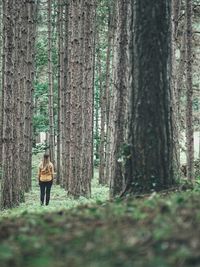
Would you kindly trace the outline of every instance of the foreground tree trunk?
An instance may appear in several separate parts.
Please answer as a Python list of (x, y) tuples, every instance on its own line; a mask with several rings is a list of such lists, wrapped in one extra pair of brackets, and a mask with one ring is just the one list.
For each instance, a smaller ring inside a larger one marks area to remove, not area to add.
[(153, 190), (160, 190), (168, 188), (175, 183), (174, 177), (173, 160), (173, 127), (171, 105), (172, 104), (171, 97), (172, 95), (170, 83), (171, 71), (171, 12), (171, 1), (149, 2), (142, 0), (135, 0), (132, 6), (133, 14), (133, 46), (131, 46), (133, 73), (131, 101), (131, 113), (129, 133), (129, 140), (126, 150), (126, 175), (128, 179), (126, 188), (123, 193), (130, 192), (138, 193), (145, 192), (150, 192)]
[(186, 0), (186, 32), (187, 36), (186, 41), (186, 87), (187, 89), (186, 94), (187, 98), (186, 103), (186, 145), (187, 153), (186, 151), (187, 159), (187, 178), (191, 180), (192, 179), (194, 179), (194, 143), (193, 116), (193, 106), (192, 108), (193, 100), (193, 95), (192, 74), (192, 1), (190, 0)]

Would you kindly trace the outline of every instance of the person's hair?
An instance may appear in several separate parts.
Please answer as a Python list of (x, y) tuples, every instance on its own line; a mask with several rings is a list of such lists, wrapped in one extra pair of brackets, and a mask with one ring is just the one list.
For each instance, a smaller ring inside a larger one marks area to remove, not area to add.
[(50, 166), (50, 158), (49, 154), (44, 154), (43, 156), (42, 167), (43, 172), (44, 171), (48, 170), (48, 169)]

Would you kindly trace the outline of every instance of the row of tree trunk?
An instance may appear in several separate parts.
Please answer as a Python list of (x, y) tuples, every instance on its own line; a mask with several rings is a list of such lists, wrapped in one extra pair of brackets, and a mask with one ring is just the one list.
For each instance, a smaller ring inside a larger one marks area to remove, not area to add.
[[(180, 84), (175, 79), (173, 70), (176, 47), (175, 42), (179, 27), (179, 16), (181, 2), (177, 0), (147, 3), (146, 0), (119, 0), (107, 2), (108, 11), (106, 66), (102, 65), (100, 52), (97, 48), (96, 69), (99, 77), (100, 99), (95, 100), (95, 104), (99, 104), (101, 114), (95, 114), (96, 133), (99, 132), (99, 116), (100, 118), (100, 143), (98, 148), (100, 153), (100, 184), (110, 183), (111, 196), (127, 193), (150, 192), (154, 190), (167, 189), (176, 183), (178, 161), (177, 152), (179, 148), (180, 123), (179, 116), (180, 107), (174, 108), (175, 104), (179, 102), (180, 96)], [(91, 193), (91, 179), (93, 175), (93, 155), (94, 96), (95, 36), (97, 41), (101, 37), (99, 32), (95, 35), (96, 4), (94, 0), (57, 0), (57, 7), (58, 88), (57, 158), (55, 152), (54, 93), (54, 71), (52, 63), (52, 1), (48, 0), (47, 4), (48, 24), (48, 69), (49, 103), (49, 146), (51, 159), (55, 164), (55, 157), (57, 161), (57, 181), (74, 197), (84, 196), (89, 197)], [(1, 98), (2, 113), (1, 120), (2, 128), (1, 161), (2, 175), (1, 202), (3, 208), (19, 204), (23, 199), (23, 193), (29, 190), (31, 185), (32, 112), (33, 108), (34, 50), (36, 24), (37, 2), (30, 0), (3, 0), (3, 7), (3, 36), (2, 87)], [(186, 0), (185, 11), (186, 42), (179, 61), (180, 74), (183, 70), (181, 63), (186, 59), (187, 103), (186, 123), (188, 164), (188, 178), (193, 178), (192, 82), (192, 26), (191, 22), (192, 12), (192, 0)], [(103, 68), (106, 74), (103, 79)]]
[[(110, 32), (115, 30), (113, 63), (112, 75), (113, 79), (111, 91), (112, 95), (109, 108), (111, 112), (110, 125), (106, 124), (104, 117), (108, 99), (106, 95), (101, 98), (101, 127), (99, 181), (103, 184), (109, 183), (111, 196), (122, 194), (128, 190), (145, 191), (168, 187), (175, 183), (174, 177), (179, 178), (180, 162), (181, 134), (184, 130), (182, 120), (181, 95), (183, 91), (183, 76), (185, 75), (187, 97), (185, 109), (185, 116), (187, 168), (187, 179), (194, 179), (194, 153), (192, 105), (193, 101), (192, 68), (192, 1), (187, 1), (174, 0), (169, 3), (157, 4), (150, 3), (148, 8), (144, 2), (118, 0), (115, 7), (117, 29), (110, 28)], [(178, 48), (178, 39), (181, 34), (180, 58), (177, 60), (176, 52)], [(110, 135), (106, 134), (106, 129), (110, 127)], [(106, 149), (106, 144), (110, 144), (110, 150)], [(183, 19), (181, 19), (184, 9)]]

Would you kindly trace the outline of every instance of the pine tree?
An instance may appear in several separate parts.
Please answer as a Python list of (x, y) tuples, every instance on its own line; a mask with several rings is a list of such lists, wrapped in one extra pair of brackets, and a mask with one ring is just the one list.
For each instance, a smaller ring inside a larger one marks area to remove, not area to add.
[(144, 0), (135, 0), (132, 4), (132, 9), (133, 13), (132, 18), (133, 45), (131, 47), (131, 52), (132, 56), (131, 62), (133, 77), (132, 82), (130, 123), (129, 130), (129, 137), (126, 152), (126, 169), (127, 185), (124, 192), (133, 192), (137, 193), (146, 192), (168, 188), (175, 183), (173, 164), (173, 119), (171, 107), (172, 101), (172, 95), (170, 79), (171, 75), (171, 1), (152, 2), (148, 2)]

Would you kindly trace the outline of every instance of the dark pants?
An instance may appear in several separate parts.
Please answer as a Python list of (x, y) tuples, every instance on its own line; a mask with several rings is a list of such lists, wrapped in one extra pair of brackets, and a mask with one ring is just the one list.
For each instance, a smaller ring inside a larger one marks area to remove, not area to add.
[(50, 194), (52, 183), (52, 181), (46, 182), (41, 182), (41, 180), (39, 184), (40, 186), (40, 198), (42, 206), (44, 203), (45, 196), (46, 194), (46, 205), (50, 204), (49, 203), (50, 198)]

